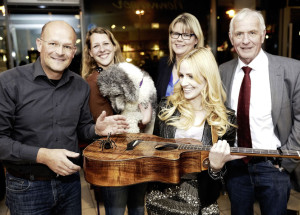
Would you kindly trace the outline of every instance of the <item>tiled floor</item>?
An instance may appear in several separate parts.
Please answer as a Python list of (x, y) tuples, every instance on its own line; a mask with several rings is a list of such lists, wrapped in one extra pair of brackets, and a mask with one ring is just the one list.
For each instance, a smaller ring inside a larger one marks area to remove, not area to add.
[[(96, 203), (94, 199), (94, 195), (93, 190), (90, 189), (90, 185), (85, 181), (82, 170), (81, 173), (81, 177), (82, 197), (82, 214), (85, 215), (97, 215), (97, 210)], [(288, 205), (288, 209), (299, 211), (299, 215), (300, 215), (300, 193), (293, 190), (292, 190), (290, 198)], [(227, 195), (222, 194), (218, 200), (219, 205), (221, 213), (221, 215), (230, 215), (230, 205), (229, 200)], [(5, 205), (5, 201), (3, 199), (0, 203), (0, 215), (10, 215), (9, 211)], [(255, 215), (260, 215), (259, 207), (256, 203), (254, 207), (255, 213)], [(105, 213), (103, 205), (100, 205), (100, 215), (104, 215)]]

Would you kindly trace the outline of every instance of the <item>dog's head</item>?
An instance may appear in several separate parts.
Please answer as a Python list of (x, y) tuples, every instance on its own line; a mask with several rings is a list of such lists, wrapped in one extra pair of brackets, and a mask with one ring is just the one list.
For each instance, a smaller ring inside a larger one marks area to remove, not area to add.
[(138, 98), (138, 89), (137, 89), (132, 81), (124, 71), (123, 69), (118, 66), (118, 64), (116, 64), (111, 66), (106, 70), (101, 72), (98, 77), (97, 83), (99, 87), (100, 92), (103, 96), (108, 98), (110, 100), (113, 110), (117, 113), (119, 113), (123, 111), (127, 102), (132, 102), (137, 100)]

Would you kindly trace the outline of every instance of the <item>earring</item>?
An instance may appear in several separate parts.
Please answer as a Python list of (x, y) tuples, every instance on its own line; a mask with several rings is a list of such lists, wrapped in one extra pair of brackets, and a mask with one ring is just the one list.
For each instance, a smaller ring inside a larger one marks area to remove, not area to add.
[(103, 71), (103, 68), (99, 66), (96, 68), (96, 70), (99, 74), (101, 71)]

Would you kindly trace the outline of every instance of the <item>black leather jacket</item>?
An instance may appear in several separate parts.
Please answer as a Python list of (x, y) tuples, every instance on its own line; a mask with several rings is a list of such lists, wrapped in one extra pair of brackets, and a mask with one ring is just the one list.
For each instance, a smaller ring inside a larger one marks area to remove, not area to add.
[[(219, 196), (222, 185), (220, 180), (214, 180), (208, 175), (208, 171), (203, 171), (198, 174), (199, 190), (199, 196), (201, 204), (201, 207), (205, 207), (216, 202), (216, 201)], [(176, 127), (169, 125), (162, 121), (157, 117), (155, 123), (154, 130), (153, 134), (165, 138), (175, 138)], [(203, 145), (212, 145), (211, 126), (206, 122), (205, 122), (202, 140)], [(226, 133), (218, 139), (226, 140), (232, 147), (234, 143), (236, 136), (236, 128), (230, 127)], [(228, 115), (229, 122), (236, 125), (236, 117), (233, 110), (229, 109), (233, 113)], [(167, 99), (163, 98), (159, 104), (157, 112), (158, 114), (162, 108), (166, 107)], [(180, 115), (179, 111), (177, 111), (172, 115), (176, 116)]]

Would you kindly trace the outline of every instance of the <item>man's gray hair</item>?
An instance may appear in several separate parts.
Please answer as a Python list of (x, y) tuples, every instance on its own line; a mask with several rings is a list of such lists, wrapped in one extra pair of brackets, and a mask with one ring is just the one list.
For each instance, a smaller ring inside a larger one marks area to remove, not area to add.
[(238, 12), (231, 20), (229, 30), (230, 34), (233, 35), (234, 28), (233, 26), (235, 21), (239, 21), (245, 19), (246, 17), (253, 16), (258, 18), (260, 25), (261, 34), (263, 34), (263, 33), (266, 28), (264, 19), (261, 13), (261, 12), (247, 8), (244, 8)]

